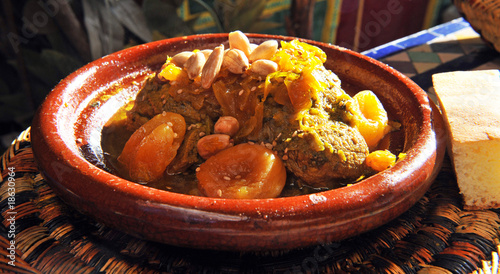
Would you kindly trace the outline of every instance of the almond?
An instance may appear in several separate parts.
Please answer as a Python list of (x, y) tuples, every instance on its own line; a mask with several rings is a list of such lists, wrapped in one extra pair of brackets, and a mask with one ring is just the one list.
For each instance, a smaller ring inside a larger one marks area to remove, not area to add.
[(226, 134), (232, 137), (234, 137), (239, 130), (239, 122), (235, 117), (229, 116), (221, 116), (217, 121), (214, 126), (214, 133), (222, 134)]
[(203, 159), (207, 159), (221, 151), (233, 145), (233, 141), (232, 141), (230, 136), (225, 134), (212, 134), (203, 137), (197, 141), (197, 149), (198, 153)]
[(213, 82), (218, 75), (220, 71), (222, 65), (224, 54), (224, 47), (221, 43), (221, 45), (215, 48), (210, 55), (205, 63), (202, 70), (201, 81), (202, 87), (206, 89), (210, 88)]
[(266, 76), (271, 73), (276, 72), (278, 69), (278, 64), (272, 61), (263, 59), (260, 59), (253, 62), (250, 68), (251, 71), (262, 76)]
[(192, 54), (187, 60), (184, 65), (184, 68), (186, 69), (189, 79), (193, 79), (200, 75), (200, 73), (201, 73), (206, 60), (205, 56), (202, 52), (198, 51), (198, 52)]
[(211, 49), (206, 49), (199, 51), (202, 52), (204, 55), (207, 60), (210, 54), (211, 54), (213, 50)]
[(183, 66), (184, 68), (185, 63), (193, 54), (193, 52), (189, 51), (183, 51), (173, 56), (171, 61), (176, 65), (182, 68)]
[(265, 59), (270, 60), (275, 53), (276, 53), (278, 46), (278, 42), (275, 40), (269, 40), (264, 42), (255, 48), (252, 52), (249, 57), (249, 61), (252, 62), (261, 59)]
[(258, 45), (253, 43), (250, 43), (250, 53), (254, 51), (256, 47), (257, 49)]
[(230, 72), (237, 74), (242, 74), (249, 67), (249, 63), (248, 59), (245, 54), (241, 50), (237, 49), (231, 49), (225, 53), (222, 66), (227, 68)]
[(229, 33), (228, 37), (230, 49), (238, 49), (244, 52), (247, 57), (250, 56), (251, 50), (251, 48), (250, 43), (248, 38), (245, 34), (240, 31), (235, 31)]

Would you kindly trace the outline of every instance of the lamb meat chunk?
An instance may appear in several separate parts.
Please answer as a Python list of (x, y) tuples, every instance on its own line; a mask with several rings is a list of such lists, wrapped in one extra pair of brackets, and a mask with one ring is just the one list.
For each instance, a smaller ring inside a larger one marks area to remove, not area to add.
[(220, 106), (217, 102), (215, 97), (211, 89), (196, 92), (188, 90), (184, 87), (180, 88), (166, 83), (160, 83), (154, 78), (150, 78), (136, 97), (132, 110), (127, 113), (130, 122), (128, 126), (129, 130), (134, 130), (138, 128), (148, 120), (154, 116), (164, 111), (177, 113), (181, 115), (185, 118), (187, 124), (203, 123), (207, 117), (214, 121), (221, 115)]
[[(352, 182), (364, 174), (365, 170), (363, 163), (368, 153), (368, 148), (363, 138), (357, 130), (341, 122), (326, 120), (321, 127), (316, 128), (315, 133), (299, 133), (284, 143), (284, 151), (283, 155), (287, 169), (312, 187), (319, 187), (334, 188), (345, 182)], [(318, 141), (318, 136), (321, 141), (325, 147), (318, 151), (314, 143)]]

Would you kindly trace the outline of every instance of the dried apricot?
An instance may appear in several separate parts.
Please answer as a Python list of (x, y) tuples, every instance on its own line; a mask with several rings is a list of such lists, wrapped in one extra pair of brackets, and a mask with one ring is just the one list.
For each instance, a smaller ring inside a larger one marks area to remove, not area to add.
[(272, 150), (259, 145), (255, 145), (244, 143), (226, 149), (216, 154), (200, 165), (196, 175), (198, 180), (198, 187), (201, 193), (210, 197), (249, 199), (256, 198), (273, 198), (279, 196), (286, 182), (286, 171), (283, 163), (280, 158), (276, 156)]
[[(165, 112), (155, 116), (135, 131), (126, 143), (118, 159), (118, 161), (126, 167), (132, 180), (149, 182), (157, 179), (162, 176), (163, 172), (176, 156), (178, 149), (184, 138), (186, 127), (184, 118), (178, 114), (169, 112)], [(151, 173), (148, 169), (152, 169)]]
[(165, 169), (171, 161), (172, 146), (174, 135), (172, 128), (165, 124), (162, 124), (157, 127), (141, 141), (135, 153), (135, 157), (131, 159), (129, 166), (129, 175), (134, 180), (144, 182), (154, 181), (162, 176)]

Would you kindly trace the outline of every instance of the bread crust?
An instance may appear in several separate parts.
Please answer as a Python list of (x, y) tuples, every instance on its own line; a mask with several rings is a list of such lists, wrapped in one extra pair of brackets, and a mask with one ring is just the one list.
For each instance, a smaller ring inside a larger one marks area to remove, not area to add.
[(464, 209), (477, 210), (500, 207), (500, 157), (498, 152), (500, 149), (500, 72), (496, 70), (485, 70), (483, 71), (460, 71), (437, 74), (433, 75), (434, 88), (439, 102), (439, 106), (445, 120), (449, 137), (448, 153), (451, 157), (457, 178), (457, 182), (464, 200)]

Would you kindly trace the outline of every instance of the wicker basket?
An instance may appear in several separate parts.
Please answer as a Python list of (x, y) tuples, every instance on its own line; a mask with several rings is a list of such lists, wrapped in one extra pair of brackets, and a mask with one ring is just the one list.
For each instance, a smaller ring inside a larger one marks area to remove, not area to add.
[(493, 46), (496, 50), (500, 52), (500, 0), (453, 0), (454, 4), (457, 8), (469, 22), (474, 29), (480, 34), (482, 38)]
[[(427, 194), (409, 210), (389, 223), (366, 233), (346, 240), (293, 250), (246, 252), (224, 252), (173, 247), (140, 239), (105, 226), (76, 211), (60, 200), (43, 178), (33, 157), (29, 128), (20, 135), (0, 158), (0, 255), (0, 273), (164, 273), (294, 273), (298, 272), (329, 273), (472, 273), (477, 274), (498, 273), (500, 246), (500, 210), (467, 211), (461, 208), (462, 200), (457, 187), (450, 159), (446, 156), (442, 169)], [(15, 216), (15, 229), (11, 222)]]

